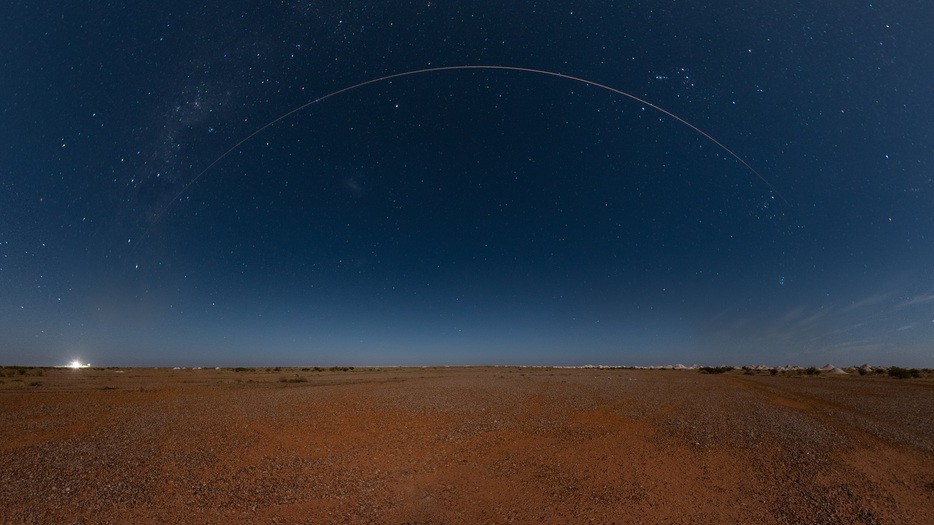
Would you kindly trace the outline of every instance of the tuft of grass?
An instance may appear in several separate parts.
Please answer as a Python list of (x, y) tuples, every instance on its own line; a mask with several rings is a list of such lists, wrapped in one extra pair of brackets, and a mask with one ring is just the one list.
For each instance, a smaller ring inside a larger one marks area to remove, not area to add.
[(304, 383), (308, 381), (307, 377), (296, 374), (294, 377), (289, 377), (283, 376), (279, 378), (279, 382), (288, 383)]
[(44, 372), (43, 368), (39, 367), (13, 366), (0, 366), (0, 377), (13, 377), (18, 375), (21, 376), (43, 376)]

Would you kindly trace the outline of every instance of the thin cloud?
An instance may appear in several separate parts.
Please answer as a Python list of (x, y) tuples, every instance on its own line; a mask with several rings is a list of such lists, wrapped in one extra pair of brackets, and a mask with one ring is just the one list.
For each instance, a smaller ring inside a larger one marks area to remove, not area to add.
[(928, 294), (924, 294), (913, 297), (896, 305), (896, 308), (900, 309), (934, 302), (934, 293), (930, 293)]
[(888, 291), (869, 296), (848, 305), (842, 309), (842, 312), (846, 313), (878, 304), (892, 299), (897, 294), (893, 291)]

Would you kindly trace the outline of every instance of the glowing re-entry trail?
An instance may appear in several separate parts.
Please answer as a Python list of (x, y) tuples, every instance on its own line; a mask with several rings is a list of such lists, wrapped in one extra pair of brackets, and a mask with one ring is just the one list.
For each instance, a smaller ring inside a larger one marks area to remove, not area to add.
[(496, 65), (455, 65), (420, 69), (388, 75), (358, 83), (335, 91), (305, 103), (285, 113), (257, 129), (236, 143), (209, 164), (190, 181), (186, 183), (158, 215), (153, 223), (158, 222), (162, 215), (196, 182), (215, 165), (252, 138), (281, 121), (313, 105), (347, 92), (369, 85), (403, 77), (446, 71), (469, 70), (503, 70), (529, 73), (560, 78), (603, 89), (638, 102), (671, 118), (695, 131), (730, 155), (757, 177), (777, 196), (787, 204), (791, 205), (770, 182), (741, 157), (712, 136), (684, 119), (667, 110), (630, 93), (590, 80), (561, 73), (525, 67)]

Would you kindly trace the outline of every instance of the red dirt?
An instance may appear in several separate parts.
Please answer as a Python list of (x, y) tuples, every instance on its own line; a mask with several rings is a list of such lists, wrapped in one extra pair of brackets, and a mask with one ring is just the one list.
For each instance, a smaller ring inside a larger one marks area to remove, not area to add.
[(0, 378), (0, 523), (919, 523), (934, 523), (934, 383), (871, 377), (785, 377), (701, 374), (691, 371), (512, 368), (391, 368), (317, 372), (297, 369), (273, 371), (112, 369), (43, 369), (41, 377), (26, 375)]

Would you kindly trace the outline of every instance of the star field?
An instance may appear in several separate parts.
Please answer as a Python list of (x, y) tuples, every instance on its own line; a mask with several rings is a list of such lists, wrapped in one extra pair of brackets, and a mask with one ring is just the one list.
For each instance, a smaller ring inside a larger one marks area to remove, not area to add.
[[(423, 2), (396, 6), (359, 2), (286, 1), (277, 4), (45, 6), (14, 2), (0, 32), (0, 67), (0, 364), (64, 364), (76, 359), (97, 365), (502, 364), (884, 364), (934, 367), (934, 112), (929, 103), (934, 77), (934, 48), (927, 34), (933, 15), (923, 3), (808, 6), (749, 3), (593, 2), (576, 5)], [(458, 65), (498, 65), (557, 73), (486, 69), (434, 71), (343, 89), (390, 75)], [(623, 91), (675, 115), (721, 143), (729, 152), (673, 117), (591, 83)]]

